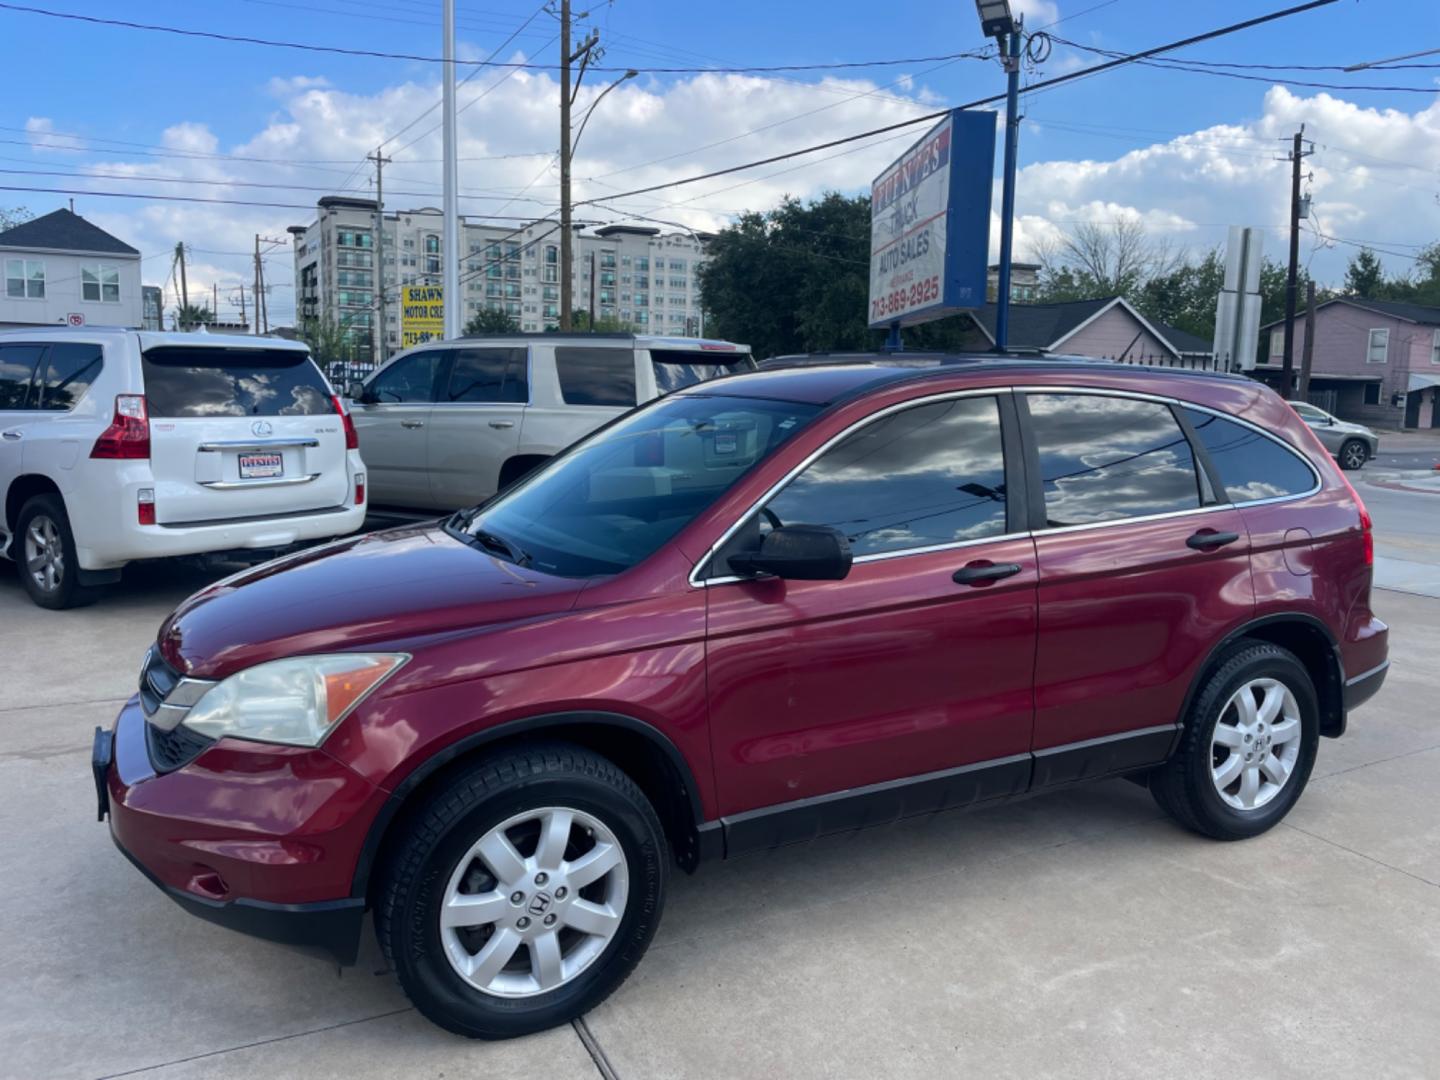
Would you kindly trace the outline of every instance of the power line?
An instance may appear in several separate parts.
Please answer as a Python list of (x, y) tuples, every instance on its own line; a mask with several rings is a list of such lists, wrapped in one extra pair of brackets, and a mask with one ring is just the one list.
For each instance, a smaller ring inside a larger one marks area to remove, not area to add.
[[(31, 6), (0, 2), (0, 9), (92, 24), (260, 46), (370, 58), (390, 59), (430, 63), (540, 71), (556, 71), (560, 65), (523, 62), (504, 62), (455, 59), (451, 61), (432, 56), (271, 39), (93, 16), (70, 12), (62, 12)], [(841, 70), (925, 63), (962, 58), (967, 54), (958, 53), (948, 55), (810, 64), (748, 66), (728, 68), (656, 67), (637, 69), (652, 74), (731, 73), (736, 74), (790, 71)], [(591, 66), (593, 72), (622, 73), (629, 68)]]
[[(1112, 59), (1100, 64), (1032, 84), (1024, 89), (1029, 93), (1098, 74), (1117, 67), (1138, 62), (1146, 58), (1332, 4), (1337, 0), (1311, 0), (1305, 3), (1256, 17), (1135, 53)], [(805, 155), (881, 134), (902, 130), (922, 123), (940, 120), (954, 110), (947, 108), (917, 117), (758, 160), (606, 197), (613, 200), (694, 183)], [(1004, 100), (1006, 94), (998, 93), (953, 108), (970, 109)], [(594, 200), (580, 200), (575, 205), (584, 205)]]

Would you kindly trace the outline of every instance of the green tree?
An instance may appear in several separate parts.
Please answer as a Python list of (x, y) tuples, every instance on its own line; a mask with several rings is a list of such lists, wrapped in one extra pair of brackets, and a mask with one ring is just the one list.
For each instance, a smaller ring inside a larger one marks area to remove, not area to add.
[(1373, 251), (1363, 247), (1350, 261), (1346, 270), (1344, 289), (1345, 294), (1359, 298), (1378, 298), (1385, 284), (1385, 275), (1383, 266)]
[(502, 309), (481, 308), (463, 327), (462, 333), (466, 336), (476, 336), (488, 334), (511, 334), (520, 332), (520, 323)]
[[(573, 332), (620, 333), (635, 333), (638, 329), (633, 323), (621, 320), (613, 316), (602, 316), (592, 324), (590, 312), (586, 309), (572, 309), (571, 323)], [(557, 332), (559, 327), (547, 326), (546, 332)]]
[(1207, 340), (1213, 337), (1218, 296), (1224, 284), (1224, 257), (1219, 247), (1207, 251), (1197, 262), (1186, 261), (1168, 272), (1151, 277), (1142, 285), (1133, 299), (1140, 311), (1148, 318), (1186, 331)]
[(215, 322), (215, 315), (208, 305), (198, 305), (190, 304), (179, 307), (175, 314), (175, 324), (177, 329), (184, 330), (190, 330), (202, 325), (208, 326)]
[(0, 207), (0, 233), (31, 219), (34, 215), (23, 206), (17, 206), (8, 208)]
[(313, 359), (327, 372), (334, 363), (349, 363), (354, 357), (354, 344), (350, 332), (333, 318), (312, 317), (303, 320), (299, 329), (299, 337), (309, 346)]

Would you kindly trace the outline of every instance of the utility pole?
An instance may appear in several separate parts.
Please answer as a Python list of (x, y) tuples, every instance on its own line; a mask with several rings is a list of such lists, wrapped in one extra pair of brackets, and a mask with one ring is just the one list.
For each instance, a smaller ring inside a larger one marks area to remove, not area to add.
[(382, 155), (382, 147), (378, 147), (373, 155), (368, 155), (366, 159), (376, 163), (376, 195), (377, 209), (375, 227), (375, 280), (378, 305), (378, 327), (374, 339), (374, 354), (378, 362), (383, 364), (386, 359), (388, 337), (386, 319), (386, 296), (384, 252), (383, 166), (392, 160)]
[[(560, 171), (560, 331), (572, 330), (573, 286), (573, 240), (571, 194), (571, 110), (587, 65), (599, 40), (598, 34), (592, 31), (576, 49), (571, 50), (571, 0), (560, 0), (560, 90), (561, 94)], [(572, 62), (578, 59), (582, 62), (572, 89), (570, 71)]]
[(255, 319), (252, 333), (256, 336), (260, 336), (261, 307), (262, 303), (261, 261), (259, 245), (260, 241), (259, 234), (255, 234), (253, 262), (253, 291), (255, 314)]
[(245, 289), (243, 281), (239, 287), (239, 294), (240, 320), (242, 325), (246, 323)]
[(443, 0), (443, 56), (444, 62), (443, 127), (443, 187), (444, 217), (442, 247), (443, 321), (443, 335), (445, 339), (454, 339), (460, 336), (463, 301), (461, 296), (459, 278), (460, 238), (458, 200), (457, 129), (455, 53), (455, 19), (454, 0)]
[(212, 282), (212, 313), (218, 321), (218, 282)]
[(186, 277), (185, 252), (183, 241), (176, 244), (176, 256), (179, 262), (181, 285), (181, 297), (182, 309), (189, 307), (188, 294), (188, 287)]
[(1285, 325), (1283, 342), (1282, 395), (1288, 398), (1293, 388), (1294, 364), (1293, 342), (1298, 293), (1297, 289), (1299, 246), (1301, 167), (1304, 158), (1314, 151), (1304, 149), (1303, 124), (1293, 137), (1293, 144), (1288, 159), (1292, 162), (1289, 260), (1286, 293)]
[(1000, 353), (1007, 351), (1012, 267), (1013, 225), (1019, 130), (1018, 100), (1023, 19), (1016, 17), (1004, 50), (1004, 64), (1008, 79), (1007, 94), (1006, 132), (997, 295), (995, 348)]
[(1315, 285), (1313, 280), (1307, 280), (1306, 300), (1305, 339), (1303, 345), (1299, 384), (1296, 400), (1307, 401), (1308, 396), (1312, 362), (1316, 312)]

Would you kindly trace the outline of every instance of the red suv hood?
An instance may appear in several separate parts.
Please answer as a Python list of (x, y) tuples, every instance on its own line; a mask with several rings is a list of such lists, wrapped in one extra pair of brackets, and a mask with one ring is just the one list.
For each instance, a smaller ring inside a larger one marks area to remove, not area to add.
[(455, 540), (435, 524), (374, 533), (265, 564), (201, 591), (184, 602), (162, 625), (158, 641), (169, 664), (198, 678), (221, 678), (256, 663), (295, 654), (350, 650), (376, 642), (396, 643), (408, 639), (543, 615), (571, 608), (586, 582), (547, 576), (509, 563)]

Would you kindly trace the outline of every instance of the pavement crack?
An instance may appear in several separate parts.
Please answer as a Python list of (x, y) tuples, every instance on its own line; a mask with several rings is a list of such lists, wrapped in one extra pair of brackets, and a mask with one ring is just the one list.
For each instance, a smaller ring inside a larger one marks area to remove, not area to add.
[(1432, 887), (1440, 888), (1440, 883), (1413, 872), (1391, 864), (1338, 842), (1287, 822), (1281, 822), (1287, 827), (1326, 844), (1361, 858), (1383, 868), (1396, 872)]
[(572, 1027), (592, 1059), (603, 1080), (618, 1080), (618, 1074), (582, 1016), (572, 1020)]
[(1440, 743), (1420, 748), (1373, 761), (1358, 764), (1320, 776), (1314, 777), (1312, 782), (1318, 783), (1374, 766), (1400, 760), (1417, 755), (1440, 750)]
[(177, 1065), (206, 1059), (238, 1051), (272, 1044), (379, 1020), (413, 1011), (408, 1007), (315, 1028), (196, 1054), (172, 1060), (115, 1073), (104, 1074), (97, 1080), (117, 1080), (122, 1077), (134, 1076)]
[(61, 708), (77, 706), (109, 704), (122, 704), (130, 699), (127, 696), (88, 699), (54, 702), (47, 702), (0, 706), (0, 714), (30, 710)]

